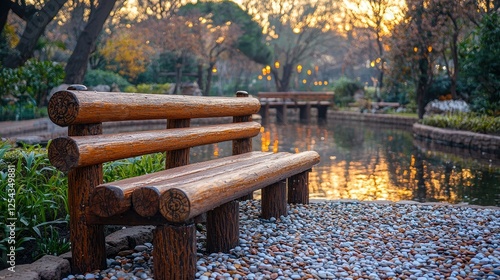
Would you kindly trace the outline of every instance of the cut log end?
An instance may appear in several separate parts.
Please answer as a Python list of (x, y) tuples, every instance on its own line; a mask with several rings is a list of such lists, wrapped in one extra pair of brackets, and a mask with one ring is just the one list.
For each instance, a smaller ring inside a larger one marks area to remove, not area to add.
[(160, 194), (156, 188), (152, 187), (145, 187), (138, 189), (134, 190), (132, 194), (132, 204), (134, 211), (138, 214), (143, 217), (151, 217), (158, 213), (159, 209)]
[(72, 168), (77, 167), (80, 155), (79, 150), (77, 145), (71, 138), (67, 137), (60, 137), (51, 141), (48, 150), (48, 154), (51, 164), (60, 170), (64, 172), (68, 171)]
[(181, 190), (174, 188), (172, 188), (163, 193), (160, 198), (160, 212), (168, 221), (177, 223), (187, 221), (190, 217), (190, 202), (187, 195)]
[(59, 91), (54, 94), (49, 101), (48, 108), (48, 115), (52, 122), (60, 126), (67, 126), (73, 123), (76, 118), (78, 114), (79, 108), (79, 104), (78, 100), (74, 94), (70, 92), (66, 91)]
[(115, 215), (120, 214), (126, 211), (131, 208), (131, 203), (130, 198), (126, 200), (123, 192), (121, 188), (116, 187), (112, 186), (102, 186), (96, 188), (92, 193), (90, 200), (90, 208), (92, 212), (96, 215), (100, 217), (110, 217)]

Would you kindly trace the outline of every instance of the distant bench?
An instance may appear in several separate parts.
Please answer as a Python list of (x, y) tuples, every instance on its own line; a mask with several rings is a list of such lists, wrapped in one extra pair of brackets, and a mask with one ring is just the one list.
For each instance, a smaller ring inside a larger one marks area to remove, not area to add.
[(370, 102), (361, 100), (360, 102), (349, 103), (348, 106), (352, 108), (357, 108), (360, 110), (369, 109), (367, 110), (373, 109), (377, 111), (380, 110), (384, 110), (385, 108), (389, 108), (396, 109), (402, 106), (401, 105), (401, 104), (397, 102)]
[[(261, 125), (252, 121), (251, 115), (259, 110), (260, 105), (257, 99), (249, 97), (246, 92), (238, 92), (236, 97), (203, 97), (86, 91), (84, 86), (73, 86), (66, 90), (55, 93), (49, 102), (48, 111), (51, 120), (61, 126), (68, 126), (68, 136), (52, 140), (48, 152), (51, 163), (59, 169), (68, 173), (68, 188), (73, 274), (105, 268), (106, 258), (103, 225), (156, 225), (153, 235), (154, 279), (194, 279), (196, 271), (196, 233), (194, 218), (206, 212), (207, 252), (227, 252), (239, 244), (239, 226), (238, 199), (250, 199), (254, 190), (262, 189), (262, 219), (287, 215), (287, 203), (308, 203), (308, 171), (321, 160), (315, 151), (296, 153), (269, 153), (252, 151), (252, 137), (258, 135)], [(141, 176), (103, 184), (102, 163), (166, 150), (166, 170)], [(102, 135), (102, 122), (167, 118), (167, 129)], [(232, 156), (193, 164), (189, 164), (189, 148), (224, 141), (233, 141)], [(232, 116), (232, 123), (190, 127), (190, 119), (195, 118), (224, 117)]]
[(269, 116), (269, 109), (274, 107), (277, 111), (277, 123), (287, 123), (287, 108), (299, 108), (299, 117), (301, 122), (309, 123), (311, 116), (311, 108), (316, 108), (318, 113), (317, 115), (318, 121), (322, 121), (326, 120), (328, 107), (330, 107), (333, 101), (334, 93), (332, 92), (259, 92), (258, 95), (261, 105), (260, 114), (262, 118), (267, 120)]

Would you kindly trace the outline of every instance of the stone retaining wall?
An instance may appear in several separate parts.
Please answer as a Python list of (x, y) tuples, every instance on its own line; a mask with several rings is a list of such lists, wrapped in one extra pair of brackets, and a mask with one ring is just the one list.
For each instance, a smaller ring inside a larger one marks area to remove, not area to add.
[(444, 129), (415, 123), (413, 126), (414, 138), (429, 139), (439, 143), (457, 147), (475, 150), (479, 150), (493, 154), (500, 155), (500, 136), (490, 135), (449, 129)]
[(340, 120), (359, 121), (375, 123), (389, 124), (393, 125), (410, 127), (419, 120), (415, 117), (410, 117), (398, 115), (383, 114), (363, 113), (354, 112), (346, 111), (328, 111), (328, 119)]

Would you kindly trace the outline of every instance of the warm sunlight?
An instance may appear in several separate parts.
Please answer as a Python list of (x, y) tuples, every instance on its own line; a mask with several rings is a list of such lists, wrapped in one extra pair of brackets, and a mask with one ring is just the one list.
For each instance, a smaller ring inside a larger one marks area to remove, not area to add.
[(355, 25), (368, 26), (373, 27), (377, 25), (380, 18), (380, 23), (383, 33), (388, 34), (394, 25), (402, 19), (403, 15), (402, 11), (405, 4), (404, 2), (397, 0), (344, 0), (344, 4), (348, 11), (352, 16)]

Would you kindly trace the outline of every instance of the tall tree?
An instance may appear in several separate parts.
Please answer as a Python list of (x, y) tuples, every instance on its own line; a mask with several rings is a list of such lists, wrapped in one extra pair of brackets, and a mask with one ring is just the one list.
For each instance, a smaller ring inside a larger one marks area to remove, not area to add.
[(14, 68), (18, 67), (24, 64), (27, 60), (33, 56), (33, 52), (40, 37), (43, 33), (46, 27), (52, 20), (67, 1), (68, 0), (50, 0), (46, 1), (42, 8), (38, 10), (33, 6), (25, 4), (25, 1), (13, 2), (6, 0), (0, 0), (0, 32), (2, 32), (6, 23), (9, 9), (11, 10), (22, 19), (26, 21), (25, 29), (14, 51), (7, 56), (3, 58), (3, 64), (5, 67)]
[(331, 31), (336, 24), (335, 20), (335, 16), (338, 6), (336, 2), (321, 0), (305, 3), (299, 0), (268, 1), (254, 0), (243, 0), (242, 5), (263, 27), (267, 42), (273, 51), (273, 67), (268, 68), (273, 78), (277, 91), (289, 91), (293, 75), (296, 68), (299, 64), (315, 58), (336, 43), (330, 37)]
[(82, 83), (86, 72), (89, 59), (91, 53), (95, 47), (95, 43), (99, 35), (106, 20), (115, 6), (116, 0), (101, 0), (96, 3), (91, 1), (92, 5), (89, 19), (84, 29), (78, 38), (76, 46), (71, 55), (65, 68), (66, 76), (64, 82), (68, 84), (77, 83)]
[(427, 5), (426, 0), (407, 0), (407, 7), (405, 13), (405, 18), (396, 27), (393, 32), (391, 47), (391, 73), (393, 77), (399, 77), (400, 80), (409, 79), (415, 84), (417, 109), (419, 118), (423, 118), (429, 88), (433, 81), (434, 69), (434, 64), (440, 53), (440, 35), (439, 31), (442, 24), (441, 18), (437, 18), (429, 11), (433, 6)]
[(386, 64), (385, 50), (387, 49), (387, 40), (395, 24), (400, 20), (402, 4), (398, 1), (392, 0), (351, 0), (343, 2), (348, 12), (351, 28), (361, 37), (365, 34), (368, 40), (363, 40), (368, 43), (368, 52), (357, 54), (366, 57), (377, 70), (378, 74), (377, 81), (377, 88), (379, 89), (383, 87)]
[(198, 34), (200, 51), (199, 54), (204, 62), (205, 66), (206, 78), (204, 82), (204, 91), (207, 95), (210, 90), (214, 68), (217, 62), (223, 54), (226, 58), (237, 55), (237, 52), (240, 52), (249, 59), (260, 64), (265, 64), (271, 62), (271, 52), (269, 47), (264, 43), (262, 35), (262, 29), (256, 22), (252, 20), (252, 17), (233, 2), (226, 0), (219, 2), (199, 2), (195, 4), (188, 4), (184, 6), (179, 10), (179, 14), (190, 15), (199, 15), (208, 22), (209, 29), (205, 32)]

